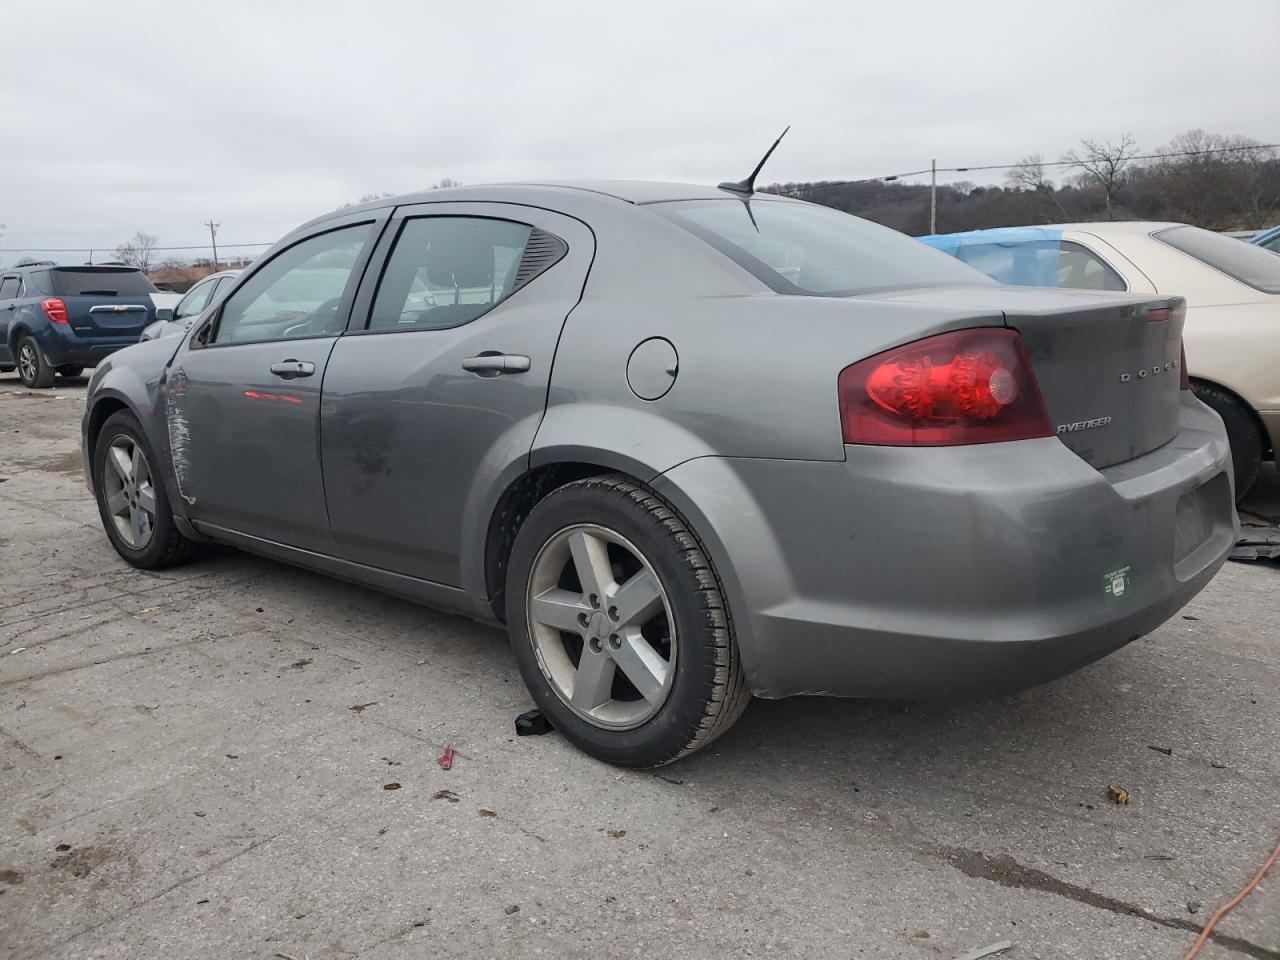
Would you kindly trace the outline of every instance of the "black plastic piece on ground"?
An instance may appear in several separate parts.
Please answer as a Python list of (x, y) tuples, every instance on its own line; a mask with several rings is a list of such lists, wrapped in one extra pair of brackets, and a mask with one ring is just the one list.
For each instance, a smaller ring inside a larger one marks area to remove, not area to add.
[(1231, 554), (1231, 560), (1248, 561), (1272, 559), (1280, 559), (1280, 528), (1251, 524), (1243, 524), (1241, 528), (1241, 536)]
[(516, 732), (518, 736), (541, 736), (553, 730), (553, 726), (547, 717), (538, 709), (534, 709), (518, 716), (515, 721)]

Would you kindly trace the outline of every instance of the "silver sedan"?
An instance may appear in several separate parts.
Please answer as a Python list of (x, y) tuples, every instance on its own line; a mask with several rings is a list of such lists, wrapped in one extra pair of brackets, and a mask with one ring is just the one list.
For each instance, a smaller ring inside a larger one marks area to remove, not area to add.
[(298, 228), (237, 278), (185, 335), (141, 344), (108, 358), (93, 375), (83, 425), (86, 473), (110, 541), (127, 563), (153, 570), (189, 559), (208, 541), (227, 543), (506, 627), (533, 700), (571, 743), (610, 763), (643, 767), (674, 761), (725, 733), (754, 696), (922, 697), (999, 694), (1046, 681), (1103, 656), (1164, 622), (1215, 575), (1235, 538), (1231, 464), (1222, 422), (1188, 391), (1180, 347), (1186, 304), (1178, 297), (1006, 287), (901, 234), (826, 208), (748, 191), (638, 182), (584, 182), (459, 188), (388, 199), (332, 213)]
[(172, 308), (160, 308), (156, 310), (157, 320), (143, 329), (140, 340), (145, 341), (186, 333), (191, 328), (204, 310), (218, 301), (221, 295), (229, 291), (234, 278), (240, 274), (241, 270), (225, 270), (208, 275), (194, 284)]

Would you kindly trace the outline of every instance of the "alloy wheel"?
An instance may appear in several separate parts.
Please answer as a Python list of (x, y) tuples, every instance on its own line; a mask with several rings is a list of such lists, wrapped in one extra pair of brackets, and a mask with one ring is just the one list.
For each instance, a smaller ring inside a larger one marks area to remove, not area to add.
[(533, 563), (526, 596), (527, 616), (537, 662), (556, 695), (574, 712), (595, 726), (615, 730), (636, 728), (653, 717), (668, 698), (675, 676), (677, 639), (669, 601), (654, 567), (630, 541), (603, 525), (579, 524), (560, 530), (543, 545)]
[(143, 550), (150, 541), (154, 532), (156, 509), (156, 496), (148, 461), (141, 447), (132, 437), (122, 434), (111, 439), (106, 454), (102, 481), (107, 511), (118, 535), (125, 544), (135, 550)]
[(39, 359), (33, 346), (29, 341), (23, 343), (19, 350), (18, 362), (20, 377), (25, 382), (35, 382), (39, 367)]

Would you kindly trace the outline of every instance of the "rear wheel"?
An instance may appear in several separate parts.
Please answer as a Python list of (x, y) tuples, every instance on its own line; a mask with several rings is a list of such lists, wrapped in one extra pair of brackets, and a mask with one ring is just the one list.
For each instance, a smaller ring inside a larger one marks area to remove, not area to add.
[(49, 363), (38, 343), (32, 336), (26, 334), (19, 339), (17, 349), (17, 367), (21, 382), (29, 388), (47, 388), (53, 385), (54, 377), (54, 369)]
[(1256, 424), (1250, 411), (1233, 395), (1211, 384), (1193, 383), (1194, 395), (1221, 416), (1225, 426), (1232, 454), (1237, 501), (1242, 500), (1248, 493), (1256, 479), (1260, 468), (1262, 452), (1262, 440)]
[(66, 378), (79, 377), (83, 372), (85, 368), (81, 365), (63, 365), (56, 368), (57, 375)]
[(161, 477), (154, 470), (155, 460), (140, 425), (130, 412), (120, 411), (108, 418), (99, 434), (93, 457), (93, 476), (100, 516), (109, 539), (121, 557), (133, 566), (144, 569), (160, 569), (186, 562), (198, 553), (199, 545), (183, 536), (176, 527)]
[(702, 548), (678, 515), (653, 493), (620, 477), (581, 480), (554, 491), (536, 505), (518, 533), (508, 568), (507, 616), (515, 656), (534, 700), (566, 738), (591, 756), (622, 767), (650, 767), (670, 762), (711, 742), (734, 723), (750, 701), (722, 592)]

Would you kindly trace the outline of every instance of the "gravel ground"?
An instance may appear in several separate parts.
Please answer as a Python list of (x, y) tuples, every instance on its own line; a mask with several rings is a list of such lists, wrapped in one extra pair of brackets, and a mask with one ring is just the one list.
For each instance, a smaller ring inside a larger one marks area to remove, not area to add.
[[(0, 375), (0, 958), (306, 958), (715, 956), (945, 958), (1008, 939), (1012, 958), (1181, 958), (1207, 916), (1245, 883), (1274, 846), (1280, 829), (1280, 622), (1275, 613), (1280, 564), (1229, 564), (1203, 594), (1160, 630), (1074, 676), (1011, 698), (969, 704), (802, 700), (755, 703), (737, 727), (708, 751), (656, 773), (623, 773), (581, 756), (556, 735), (517, 740), (512, 719), (529, 704), (501, 632), (231, 550), (156, 576), (130, 570), (111, 551), (82, 482), (77, 444), (85, 381), (34, 394)], [(1272, 876), (1229, 917), (1201, 958), (1280, 958), (1280, 875)], [(1280, 479), (1270, 470), (1249, 511), (1280, 517)], [(457, 750), (451, 771), (435, 763), (446, 744)], [(1107, 800), (1111, 784), (1129, 792), (1128, 806)]]

